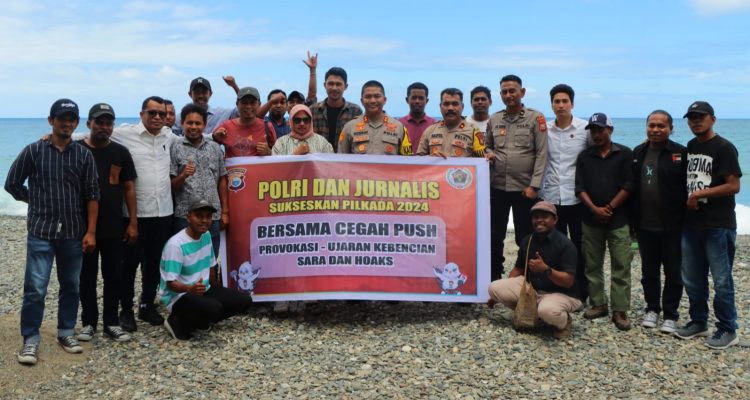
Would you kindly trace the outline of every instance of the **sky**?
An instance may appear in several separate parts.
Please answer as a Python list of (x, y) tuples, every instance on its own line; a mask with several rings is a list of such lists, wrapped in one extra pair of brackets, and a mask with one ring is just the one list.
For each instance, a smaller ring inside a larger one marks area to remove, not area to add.
[(714, 106), (718, 118), (750, 118), (750, 0), (683, 0), (647, 1), (583, 0), (514, 2), (502, 1), (389, 1), (368, 2), (284, 1), (243, 2), (213, 1), (46, 1), (4, 0), (0, 23), (0, 83), (4, 95), (0, 101), (0, 117), (45, 117), (53, 101), (64, 96), (75, 100), (84, 111), (98, 101), (111, 103), (119, 116), (137, 116), (143, 99), (154, 94), (173, 100), (179, 107), (188, 102), (188, 83), (198, 75), (209, 79), (213, 88), (212, 106), (233, 107), (235, 93), (221, 81), (224, 75), (233, 75), (241, 86), (256, 86), (264, 98), (273, 88), (306, 92), (308, 71), (302, 61), (308, 50), (319, 55), (318, 99), (324, 99), (323, 76), (328, 67), (343, 66), (350, 76), (346, 99), (359, 104), (361, 84), (372, 78), (385, 84), (388, 114), (400, 116), (407, 113), (406, 86), (415, 81), (425, 82), (431, 91), (427, 114), (438, 115), (439, 91), (454, 86), (466, 92), (465, 115), (470, 113), (468, 93), (476, 85), (486, 85), (493, 91), (493, 112), (503, 109), (498, 90), (500, 77), (509, 73), (520, 76), (527, 91), (523, 103), (551, 115), (548, 90), (557, 83), (569, 83), (576, 91), (574, 113), (584, 118), (597, 111), (616, 117), (644, 117), (657, 107), (681, 116), (693, 100), (707, 100)]

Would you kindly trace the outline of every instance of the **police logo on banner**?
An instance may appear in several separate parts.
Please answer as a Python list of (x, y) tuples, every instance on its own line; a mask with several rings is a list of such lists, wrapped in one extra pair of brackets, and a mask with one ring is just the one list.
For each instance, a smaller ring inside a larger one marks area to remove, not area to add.
[(244, 168), (232, 168), (227, 170), (229, 184), (228, 189), (234, 192), (238, 192), (245, 188), (245, 174), (248, 170)]
[(467, 168), (449, 168), (446, 172), (446, 179), (449, 185), (454, 188), (459, 189), (464, 189), (470, 186), (473, 180), (472, 172)]

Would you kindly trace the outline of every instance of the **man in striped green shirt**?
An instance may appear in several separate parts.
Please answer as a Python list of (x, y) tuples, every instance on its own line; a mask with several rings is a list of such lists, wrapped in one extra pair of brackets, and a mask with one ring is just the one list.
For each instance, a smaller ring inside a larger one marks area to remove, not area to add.
[(160, 300), (171, 312), (164, 326), (174, 338), (180, 340), (189, 340), (193, 331), (197, 329), (207, 329), (214, 323), (246, 311), (252, 303), (252, 299), (244, 294), (222, 287), (216, 280), (216, 260), (208, 230), (211, 225), (213, 213), (217, 211), (208, 201), (202, 199), (192, 202), (187, 213), (188, 227), (172, 236), (163, 249), (160, 265), (161, 278), (159, 292)]

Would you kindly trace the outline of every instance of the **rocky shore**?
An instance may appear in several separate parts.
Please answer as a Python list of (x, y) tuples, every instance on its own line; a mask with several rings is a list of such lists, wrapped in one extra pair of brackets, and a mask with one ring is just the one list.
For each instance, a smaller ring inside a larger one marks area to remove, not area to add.
[[(702, 340), (683, 341), (640, 326), (644, 305), (640, 280), (640, 258), (634, 257), (632, 280), (632, 317), (635, 327), (629, 332), (619, 332), (608, 319), (585, 321), (580, 313), (574, 316), (573, 336), (558, 342), (544, 332), (521, 334), (511, 329), (509, 311), (500, 306), (490, 310), (484, 305), (461, 306), (446, 304), (364, 302), (320, 302), (309, 304), (302, 314), (282, 315), (257, 312), (228, 320), (189, 342), (175, 342), (163, 328), (140, 323), (131, 343), (115, 343), (98, 335), (81, 356), (67, 354), (54, 343), (57, 289), (54, 272), (48, 295), (39, 365), (30, 368), (17, 364), (14, 353), (22, 345), (18, 331), (25, 258), (25, 219), (0, 216), (0, 251), (4, 264), (0, 271), (0, 329), (3, 339), (1, 347), (0, 398), (65, 399), (86, 398), (131, 399), (202, 398), (294, 399), (449, 399), (582, 398), (601, 399), (619, 398), (730, 399), (750, 398), (750, 350), (740, 345), (724, 351), (714, 351), (702, 346)], [(741, 336), (750, 337), (747, 325), (750, 320), (750, 237), (740, 236), (738, 242), (734, 274)], [(681, 324), (687, 319), (687, 297), (682, 297)]]

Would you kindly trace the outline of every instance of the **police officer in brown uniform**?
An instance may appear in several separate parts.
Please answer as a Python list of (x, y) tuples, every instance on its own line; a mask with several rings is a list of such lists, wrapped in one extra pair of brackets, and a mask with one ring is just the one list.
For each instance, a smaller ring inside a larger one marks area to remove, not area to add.
[(541, 186), (548, 156), (547, 127), (543, 114), (533, 109), (525, 107), (522, 102), (525, 91), (520, 78), (515, 75), (506, 75), (501, 80), (501, 98), (507, 108), (492, 115), (489, 121), (486, 140), (485, 156), (491, 163), (491, 189), (490, 193), (491, 209), (491, 277), (493, 281), (501, 278), (503, 271), (503, 250), (510, 210), (512, 207), (515, 232), (515, 241), (518, 245), (521, 240), (531, 232), (530, 208), (537, 200), (537, 192)]
[(447, 88), (442, 91), (440, 97), (440, 108), (443, 120), (435, 123), (428, 127), (423, 134), (416, 155), (432, 155), (446, 157), (482, 157), (484, 153), (484, 139), (478, 127), (462, 119), (463, 103), (463, 94), (458, 88)]
[(365, 83), (362, 88), (361, 101), (365, 109), (365, 114), (347, 122), (340, 134), (337, 152), (347, 154), (396, 155), (412, 155), (412, 148), (405, 127), (397, 119), (388, 117), (383, 110), (386, 99), (383, 86), (380, 82), (372, 80)]

